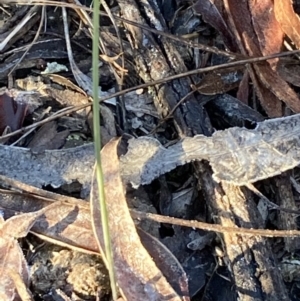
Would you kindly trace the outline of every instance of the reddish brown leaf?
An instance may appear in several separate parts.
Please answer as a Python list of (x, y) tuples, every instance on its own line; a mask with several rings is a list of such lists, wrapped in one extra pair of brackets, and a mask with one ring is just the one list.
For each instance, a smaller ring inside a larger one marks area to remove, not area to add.
[[(110, 141), (102, 150), (101, 157), (104, 179), (105, 194), (109, 219), (109, 224), (116, 276), (118, 284), (126, 298), (133, 301), (145, 300), (161, 300), (168, 296), (168, 300), (173, 301), (177, 301), (182, 300), (168, 282), (156, 265), (151, 257), (143, 246), (138, 235), (127, 205), (125, 197), (125, 192), (121, 178), (120, 173), (118, 153), (120, 152), (119, 143), (121, 139)], [(104, 250), (104, 246), (98, 197), (99, 199), (97, 180), (94, 172), (92, 184), (91, 201), (92, 222), (95, 235), (99, 243), (99, 248)]]
[[(296, 113), (300, 113), (300, 99), (292, 88), (288, 85), (286, 81), (281, 78), (278, 73), (272, 70), (267, 64), (261, 65), (253, 65), (260, 80), (264, 85), (266, 89), (273, 93), (278, 99), (286, 103), (287, 106)], [(275, 114), (273, 115), (268, 115), (271, 117), (281, 117), (283, 114)], [(280, 108), (282, 107), (280, 104)]]
[(20, 296), (22, 301), (34, 301), (34, 299), (31, 293), (28, 288), (28, 284), (25, 284), (21, 276), (17, 271), (9, 269), (7, 269), (7, 272), (9, 276), (13, 281), (16, 288), (19, 296)]
[(251, 66), (248, 70), (251, 77), (251, 79), (256, 90), (255, 90), (262, 106), (265, 110), (269, 117), (281, 117), (283, 113), (282, 103), (279, 99), (275, 97), (271, 90), (264, 85), (259, 79), (258, 75), (255, 72)]
[(0, 240), (0, 263), (1, 267), (0, 284), (1, 282), (0, 291), (0, 300), (6, 300), (11, 301), (15, 299), (17, 295), (16, 287), (14, 282), (10, 275), (10, 271), (12, 270), (19, 274), (26, 286), (28, 286), (29, 273), (28, 269), (27, 264), (17, 240), (11, 237), (3, 236)]
[(285, 34), (292, 40), (298, 49), (300, 48), (300, 21), (299, 16), (295, 13), (293, 8), (293, 4), (291, 0), (274, 0), (274, 10), (275, 16)]
[[(254, 0), (243, 1), (235, 0), (224, 0), (225, 7), (227, 11), (232, 28), (239, 44), (240, 50), (244, 55), (257, 56), (265, 55), (277, 52), (281, 49), (283, 33), (274, 15), (273, 1), (269, 0), (256, 1)], [(272, 61), (256, 64), (251, 68), (249, 66), (249, 72), (262, 105), (270, 117), (282, 116), (282, 110), (281, 101), (283, 101), (295, 112), (300, 112), (300, 101), (297, 95), (281, 77), (274, 70), (278, 60), (272, 60)]]
[(247, 70), (244, 74), (238, 89), (237, 95), (237, 99), (238, 99), (244, 103), (248, 105), (249, 95), (249, 73)]
[[(273, 0), (262, 0), (258, 1), (250, 0), (248, 2), (252, 20), (253, 24), (253, 28), (257, 36), (260, 51), (262, 55), (267, 55), (280, 52), (281, 50), (284, 35), (279, 23), (277, 21), (274, 14), (273, 5)], [(268, 62), (277, 63), (278, 59), (273, 60)], [(253, 55), (258, 55), (257, 53)]]
[(67, 203), (64, 203), (57, 207), (48, 210), (36, 221), (31, 230), (44, 238), (42, 239), (64, 246), (73, 247), (87, 253), (99, 253), (99, 250), (93, 234), (91, 223), (89, 204), (80, 200), (74, 198), (62, 196), (52, 193), (43, 191), (43, 190), (25, 184), (26, 187), (31, 187), (31, 192), (34, 188), (34, 194), (42, 195), (45, 198), (36, 198), (24, 195), (9, 195), (5, 197), (0, 196), (0, 207), (4, 212), (6, 218), (25, 212), (32, 212), (38, 210), (47, 206), (51, 203), (49, 199), (57, 200), (55, 199), (67, 200)]
[(21, 104), (14, 101), (14, 99), (5, 93), (5, 94), (0, 95), (0, 135), (3, 133), (4, 129), (8, 126), (10, 127), (11, 131), (15, 131), (21, 127), (26, 114), (27, 106), (26, 104)]

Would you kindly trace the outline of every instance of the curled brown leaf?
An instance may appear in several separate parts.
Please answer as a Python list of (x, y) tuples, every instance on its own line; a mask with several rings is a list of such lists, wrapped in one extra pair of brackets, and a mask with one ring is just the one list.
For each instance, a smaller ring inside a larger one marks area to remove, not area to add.
[[(111, 141), (102, 149), (101, 154), (102, 167), (104, 175), (104, 185), (107, 208), (109, 219), (109, 223), (115, 270), (118, 284), (126, 298), (133, 301), (146, 300), (151, 301), (158, 300), (162, 300), (167, 296), (169, 301), (178, 301), (182, 300), (168, 282), (161, 272), (157, 267), (152, 258), (142, 244), (136, 230), (135, 225), (131, 217), (125, 198), (125, 190), (121, 178), (118, 153), (121, 152), (120, 138)], [(92, 183), (91, 200), (91, 207), (93, 228), (97, 239), (99, 243), (99, 248), (104, 250), (104, 244), (102, 230), (99, 204), (98, 200), (99, 198), (97, 180), (94, 172)]]

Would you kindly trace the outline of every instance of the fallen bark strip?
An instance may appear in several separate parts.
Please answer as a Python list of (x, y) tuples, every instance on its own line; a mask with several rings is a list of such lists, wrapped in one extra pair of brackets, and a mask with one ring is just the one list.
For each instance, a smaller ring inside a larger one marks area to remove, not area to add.
[[(148, 184), (154, 179), (153, 176), (157, 177), (162, 174), (161, 170), (164, 169), (164, 173), (186, 163), (197, 160), (208, 160), (214, 172), (213, 177), (217, 182), (223, 181), (240, 186), (241, 186), (274, 176), (293, 168), (300, 164), (300, 150), (298, 145), (300, 122), (300, 115), (298, 114), (293, 116), (269, 120), (259, 123), (255, 129), (251, 130), (236, 127), (221, 131), (217, 131), (210, 137), (206, 137), (202, 135), (198, 135), (191, 138), (187, 137), (177, 144), (166, 149), (161, 146), (157, 140), (145, 137), (129, 140), (129, 145), (127, 154), (121, 158), (122, 165), (122, 174), (124, 178), (136, 186)], [(136, 161), (136, 165), (131, 163)]]
[(92, 171), (95, 160), (93, 146), (93, 144), (86, 145), (74, 148), (55, 151), (45, 151), (34, 155), (30, 150), (24, 148), (0, 145), (0, 174), (40, 188), (44, 186), (50, 185), (54, 188), (58, 188), (65, 184), (69, 184), (73, 182), (77, 181), (83, 185), (83, 190), (90, 191), (90, 183), (92, 176)]
[[(269, 120), (259, 123), (255, 129), (251, 130), (235, 127), (222, 131), (215, 132), (210, 138), (200, 135), (184, 138), (178, 143), (168, 148), (164, 148), (155, 138), (143, 137), (128, 140), (128, 152), (121, 158), (121, 173), (124, 180), (136, 187), (151, 183), (155, 178), (189, 162), (205, 160), (209, 162), (214, 172), (213, 178), (218, 181), (223, 181), (240, 186), (277, 175), (300, 164), (299, 132), (300, 124), (300, 113), (293, 116)], [(59, 150), (51, 150), (35, 154), (24, 148), (0, 145), (0, 174), (39, 187), (50, 185), (56, 188), (77, 181), (82, 184), (84, 189), (89, 190), (94, 158), (93, 143), (74, 148)]]
[[(223, 237), (234, 283), (237, 294), (240, 300), (252, 301), (263, 300), (288, 300), (286, 290), (281, 275), (274, 259), (273, 253), (268, 241), (265, 238), (257, 236), (250, 237), (245, 235), (233, 235), (229, 233), (224, 233)], [(247, 190), (230, 184), (222, 183), (222, 187), (209, 177), (209, 172), (203, 169), (203, 175), (202, 180), (209, 189), (205, 190), (205, 197), (210, 200), (214, 215), (215, 222), (220, 224), (225, 227), (236, 227), (237, 224), (247, 228), (264, 227), (260, 217), (259, 213), (252, 199), (251, 194)]]

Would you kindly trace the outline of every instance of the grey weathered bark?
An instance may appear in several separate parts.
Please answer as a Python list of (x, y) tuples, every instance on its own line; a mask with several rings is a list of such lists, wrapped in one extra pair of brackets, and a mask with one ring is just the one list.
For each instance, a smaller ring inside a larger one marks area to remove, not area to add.
[[(288, 300), (284, 284), (276, 265), (268, 241), (259, 237), (248, 238), (241, 236), (225, 234), (223, 238), (233, 278), (236, 285), (236, 290), (239, 300), (247, 301), (268, 300)], [(159, 79), (175, 73), (188, 71), (174, 44), (164, 37), (155, 37), (143, 30), (125, 24), (133, 48), (135, 64), (141, 78), (146, 82)], [(253, 203), (240, 188), (223, 183), (219, 184), (213, 181), (211, 171), (207, 164), (199, 163), (195, 164), (197, 176), (203, 187), (209, 206), (214, 214), (219, 217), (218, 222), (225, 226), (232, 226), (236, 224), (254, 228), (258, 226), (256, 218), (259, 214)], [(174, 122), (181, 137), (197, 134), (211, 135), (212, 131), (204, 109), (198, 104), (196, 98), (192, 95), (174, 112)], [(118, 0), (124, 18), (146, 25), (147, 24), (140, 11), (148, 18), (149, 25), (159, 30), (167, 31), (167, 27), (157, 6), (156, 1), (135, 0)], [(189, 77), (150, 88), (159, 115), (163, 118), (190, 90), (189, 86), (192, 82)]]

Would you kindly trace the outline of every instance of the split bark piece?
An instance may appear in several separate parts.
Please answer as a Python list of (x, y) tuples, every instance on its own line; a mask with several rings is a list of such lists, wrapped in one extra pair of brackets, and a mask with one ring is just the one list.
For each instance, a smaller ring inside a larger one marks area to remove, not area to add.
[[(287, 172), (279, 176), (274, 179), (275, 183), (276, 194), (277, 204), (280, 206), (295, 210), (298, 210), (295, 200), (291, 184), (290, 178), (290, 174), (291, 173)], [(278, 211), (278, 229), (287, 229), (291, 230), (298, 229), (297, 220), (298, 216), (281, 211)], [(285, 239), (284, 237), (285, 249), (288, 252), (293, 253), (300, 248), (300, 239), (298, 238), (293, 239), (286, 237)]]
[[(174, 74), (188, 71), (176, 47), (170, 40), (163, 36), (155, 37), (149, 32), (133, 26), (124, 24), (128, 31), (127, 36), (132, 45), (133, 58), (140, 77), (147, 83), (152, 81), (161, 79)], [(205, 132), (208, 136), (208, 132), (209, 122), (205, 127), (204, 125), (208, 118), (206, 113), (201, 106), (194, 95), (190, 95), (180, 107), (176, 109), (173, 115), (176, 128), (182, 137)], [(183, 78), (167, 83), (148, 88), (153, 98), (155, 106), (160, 117), (165, 117), (175, 107), (178, 102), (190, 92), (190, 86), (192, 82), (190, 78)], [(118, 2), (124, 17), (131, 21), (137, 22), (145, 26), (154, 28), (158, 30), (168, 31), (163, 18), (158, 18), (161, 14), (157, 5), (154, 1), (149, 4), (144, 1), (122, 0)], [(151, 20), (152, 24), (148, 24), (139, 12), (144, 10), (149, 20)], [(156, 41), (157, 37), (160, 41), (159, 45)], [(193, 122), (193, 127), (188, 125)]]
[(237, 51), (237, 47), (236, 42), (222, 15), (222, 10), (221, 13), (215, 4), (214, 1), (208, 0), (198, 0), (193, 6), (193, 8), (196, 13), (201, 15), (204, 21), (208, 23), (216, 29), (221, 35), (225, 44), (231, 51), (235, 52)]
[[(269, 301), (274, 300), (278, 301), (283, 300), (288, 300), (287, 293), (269, 244), (267, 240), (261, 237), (249, 237), (242, 235), (233, 235), (225, 233), (223, 237), (229, 264), (231, 269), (232, 278), (235, 283), (237, 295), (240, 300), (250, 301), (265, 300)], [(240, 224), (246, 227), (263, 227), (262, 222), (258, 211), (251, 197), (250, 192), (230, 184), (222, 183), (222, 187), (212, 180), (209, 176), (209, 169), (200, 167), (203, 172), (202, 183), (207, 188), (204, 192), (206, 197), (211, 201), (210, 205), (212, 210), (212, 213), (215, 217), (215, 222), (227, 227), (231, 227)]]

